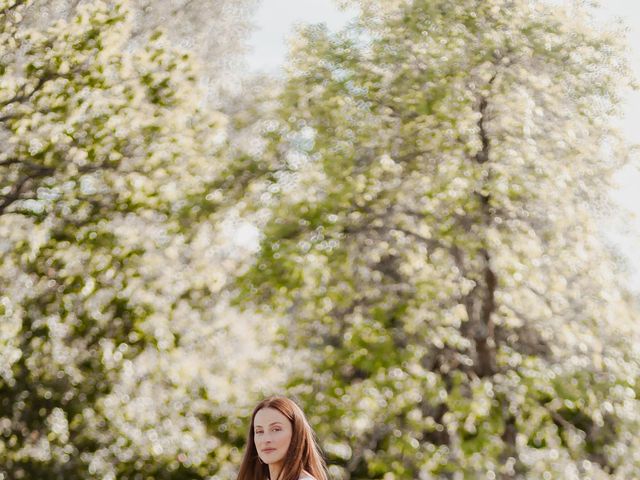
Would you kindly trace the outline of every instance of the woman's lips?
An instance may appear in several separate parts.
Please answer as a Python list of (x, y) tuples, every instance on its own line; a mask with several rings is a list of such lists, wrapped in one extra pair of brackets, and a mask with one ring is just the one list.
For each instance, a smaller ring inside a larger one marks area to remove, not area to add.
[(272, 452), (276, 450), (275, 448), (266, 448), (268, 449), (263, 449), (262, 452), (264, 453), (268, 453)]

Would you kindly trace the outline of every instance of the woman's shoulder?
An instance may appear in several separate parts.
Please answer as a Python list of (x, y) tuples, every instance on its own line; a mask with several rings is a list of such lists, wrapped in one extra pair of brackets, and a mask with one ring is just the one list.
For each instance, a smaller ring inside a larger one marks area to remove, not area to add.
[(305, 472), (303, 472), (299, 478), (299, 480), (315, 480), (315, 478)]

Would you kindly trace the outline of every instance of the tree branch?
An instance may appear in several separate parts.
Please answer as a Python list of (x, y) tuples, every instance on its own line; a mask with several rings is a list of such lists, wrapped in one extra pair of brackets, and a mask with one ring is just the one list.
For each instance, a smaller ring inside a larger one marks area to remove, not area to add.
[(22, 163), (33, 170), (30, 174), (26, 174), (15, 183), (8, 194), (1, 197), (0, 204), (0, 215), (4, 214), (9, 206), (15, 202), (22, 199), (22, 193), (29, 182), (36, 178), (45, 177), (54, 173), (55, 169), (51, 167), (47, 167), (29, 162), (25, 160), (21, 160), (13, 161), (13, 158), (11, 163)]
[(11, 158), (1, 161), (0, 162), (0, 167), (10, 166), (11, 165), (19, 163), (22, 163), (22, 160), (15, 158)]
[(0, 215), (4, 215), (6, 208), (19, 199), (23, 189), (28, 182), (33, 178), (29, 176), (24, 176), (14, 184), (11, 190), (7, 195), (3, 196), (0, 202)]
[(26, 4), (27, 0), (16, 0), (13, 4), (0, 11), (0, 15), (7, 15), (10, 11), (14, 10), (20, 6), (24, 4)]
[[(0, 103), (0, 109), (12, 103), (21, 103), (30, 100), (32, 96), (42, 88), (48, 81), (60, 78), (68, 78), (68, 74), (61, 74), (49, 71), (44, 73), (38, 80), (33, 89), (27, 95), (25, 92), (27, 87), (27, 83), (23, 84), (13, 97)], [(0, 117), (0, 120), (4, 120), (4, 117)]]

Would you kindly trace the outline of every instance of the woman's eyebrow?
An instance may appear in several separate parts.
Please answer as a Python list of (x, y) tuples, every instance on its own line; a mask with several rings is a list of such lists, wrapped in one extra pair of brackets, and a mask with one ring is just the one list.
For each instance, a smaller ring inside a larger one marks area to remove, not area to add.
[[(272, 426), (277, 424), (281, 425), (281, 422), (277, 421), (269, 424), (269, 426)], [(262, 428), (262, 425), (256, 424), (255, 426), (254, 424), (254, 429), (261, 428)]]

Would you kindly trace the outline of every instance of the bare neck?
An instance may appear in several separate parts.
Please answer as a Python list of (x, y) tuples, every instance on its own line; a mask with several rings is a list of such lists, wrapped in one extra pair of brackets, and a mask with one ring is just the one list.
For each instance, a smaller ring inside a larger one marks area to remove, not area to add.
[(278, 479), (282, 469), (282, 463), (278, 462), (277, 463), (273, 463), (269, 464), (269, 476), (270, 480), (276, 480)]

